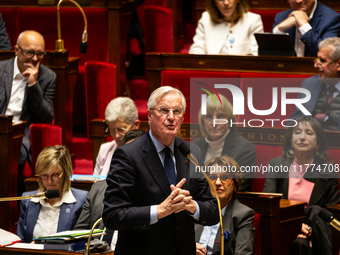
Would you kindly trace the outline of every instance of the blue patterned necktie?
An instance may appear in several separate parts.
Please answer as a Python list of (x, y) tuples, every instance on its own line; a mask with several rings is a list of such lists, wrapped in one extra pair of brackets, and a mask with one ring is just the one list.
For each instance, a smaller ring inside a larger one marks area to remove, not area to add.
[(164, 168), (168, 179), (170, 184), (176, 185), (177, 184), (176, 179), (177, 179), (176, 176), (174, 164), (174, 162), (171, 155), (171, 150), (169, 147), (165, 147), (163, 150), (164, 154), (165, 152)]

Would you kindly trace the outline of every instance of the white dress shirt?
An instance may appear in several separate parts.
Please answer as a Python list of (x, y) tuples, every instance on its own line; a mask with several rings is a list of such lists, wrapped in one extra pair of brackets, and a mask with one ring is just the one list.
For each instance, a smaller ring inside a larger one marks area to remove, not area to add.
[[(50, 205), (45, 199), (33, 198), (30, 201), (41, 204), (41, 207), (33, 233), (33, 238), (51, 234), (57, 233), (58, 224), (60, 212), (61, 205), (64, 203), (75, 203), (76, 200), (72, 193), (70, 189), (64, 193), (61, 200), (54, 205)], [(69, 208), (65, 209), (69, 211)]]
[(25, 93), (25, 89), (27, 82), (27, 77), (23, 76), (20, 72), (17, 63), (17, 57), (15, 57), (14, 64), (13, 79), (11, 92), (11, 96), (6, 110), (5, 115), (13, 115), (13, 121), (16, 121), (21, 120), (20, 119), (23, 103)]
[[(312, 29), (311, 25), (308, 23), (301, 26), (297, 29), (296, 30), (295, 38), (295, 42), (294, 46), (297, 58), (298, 57), (302, 57), (304, 56), (305, 46), (303, 42), (302, 42), (300, 38), (310, 30)], [(312, 19), (317, 5), (317, 1), (315, 0), (315, 4), (313, 9), (309, 17), (309, 21)], [(280, 34), (285, 34), (285, 32), (280, 31), (277, 27), (277, 26), (273, 29), (273, 33)]]

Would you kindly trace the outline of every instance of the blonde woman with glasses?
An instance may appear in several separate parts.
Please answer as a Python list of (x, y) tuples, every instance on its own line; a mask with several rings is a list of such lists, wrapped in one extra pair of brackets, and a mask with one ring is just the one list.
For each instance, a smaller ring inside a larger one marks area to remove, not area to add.
[(246, 0), (208, 0), (206, 3), (206, 10), (199, 21), (193, 41), (194, 41), (189, 50), (189, 54), (212, 54), (235, 55), (258, 55), (258, 46), (253, 33), (263, 33), (263, 23), (260, 15), (249, 12), (249, 7)]
[(70, 178), (73, 173), (70, 153), (65, 146), (56, 145), (44, 148), (38, 156), (36, 164), (36, 175), (38, 178), (39, 189), (36, 191), (24, 192), (22, 196), (27, 196), (32, 195), (38, 192), (44, 192), (48, 190), (59, 190), (60, 194), (60, 198), (46, 199), (34, 198), (22, 200), (20, 205), (21, 211), (17, 229), (17, 235), (21, 238), (23, 243), (31, 243), (34, 237), (42, 236), (68, 230), (72, 230), (80, 214), (88, 192), (72, 188)]

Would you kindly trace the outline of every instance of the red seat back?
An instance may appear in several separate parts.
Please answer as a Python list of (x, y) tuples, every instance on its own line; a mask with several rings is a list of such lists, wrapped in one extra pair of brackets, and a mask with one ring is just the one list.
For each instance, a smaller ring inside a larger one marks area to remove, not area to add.
[(32, 124), (30, 128), (31, 138), (31, 151), (32, 159), (31, 176), (35, 176), (35, 165), (37, 158), (40, 153), (45, 147), (57, 145), (62, 145), (62, 129), (61, 127), (56, 125), (42, 124)]
[(174, 52), (173, 43), (173, 13), (171, 9), (155, 6), (148, 6), (144, 8), (145, 18), (145, 28), (144, 32), (145, 36), (145, 52)]
[(86, 101), (86, 107), (87, 129), (87, 136), (90, 140), (92, 136), (92, 129), (91, 120), (97, 118), (105, 119), (105, 111), (107, 104), (117, 96), (116, 89), (116, 67), (114, 64), (101, 62), (97, 61), (89, 61), (85, 63), (85, 79)]
[[(84, 27), (84, 21), (81, 12), (76, 8), (70, 8), (61, 6), (60, 10), (61, 30), (61, 37), (64, 41), (64, 46), (66, 50), (70, 51), (69, 56), (74, 56), (81, 57), (79, 64), (84, 65), (85, 61), (92, 60), (107, 62), (108, 60), (108, 42), (107, 9), (95, 8), (84, 8), (88, 23), (88, 46), (86, 55), (79, 53), (79, 47)], [(26, 7), (24, 8), (18, 8), (18, 34), (25, 30), (35, 30), (41, 33), (44, 37), (46, 46), (46, 50), (55, 50), (55, 42), (57, 39), (57, 7), (40, 7), (32, 8)]]

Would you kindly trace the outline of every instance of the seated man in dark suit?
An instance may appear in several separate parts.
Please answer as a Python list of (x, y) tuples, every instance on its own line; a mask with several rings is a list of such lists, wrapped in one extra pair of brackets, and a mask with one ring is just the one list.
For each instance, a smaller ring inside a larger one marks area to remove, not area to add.
[(0, 50), (12, 50), (9, 37), (6, 31), (5, 23), (4, 23), (1, 12), (0, 13)]
[[(84, 205), (81, 213), (75, 225), (74, 230), (81, 229), (87, 229), (85, 230), (91, 229), (94, 224), (98, 219), (102, 217), (103, 207), (104, 207), (103, 202), (105, 192), (107, 185), (105, 180), (100, 180), (93, 184), (91, 189), (87, 196), (86, 201)], [(138, 129), (134, 130), (131, 130), (126, 133), (122, 141), (121, 145), (123, 145), (131, 142), (137, 138), (145, 133), (144, 131)], [(113, 236), (113, 231), (109, 230), (106, 230), (106, 234), (103, 239), (105, 241), (111, 244), (111, 249), (114, 250), (117, 238), (117, 232), (116, 230)], [(103, 221), (97, 226), (102, 229), (104, 228)]]
[[(314, 67), (318, 69), (319, 75), (307, 79), (302, 83), (301, 87), (311, 91), (311, 99), (303, 105), (322, 125), (325, 130), (340, 130), (340, 124), (339, 120), (340, 110), (340, 98), (339, 94), (340, 90), (340, 37), (334, 37), (332, 38), (328, 38), (320, 42), (319, 46), (318, 59), (315, 60)], [(294, 119), (304, 115), (300, 109), (296, 108), (294, 114), (289, 118)], [(304, 98), (306, 94), (300, 94), (298, 98)]]
[(328, 7), (314, 0), (288, 0), (291, 9), (278, 13), (275, 18), (275, 22), (273, 28), (273, 33), (287, 33), (290, 35), (292, 42), (295, 47), (295, 50), (298, 57), (309, 56), (316, 56), (318, 51), (318, 43), (325, 38), (339, 36), (340, 32), (340, 14)]
[(117, 148), (113, 155), (107, 181), (108, 186), (105, 193), (103, 217), (105, 226), (109, 229), (117, 229), (119, 233), (115, 251), (115, 255), (125, 254), (134, 255), (166, 255), (175, 254), (182, 255), (195, 254), (195, 242), (194, 223), (205, 225), (212, 225), (218, 223), (218, 210), (216, 200), (210, 195), (208, 183), (203, 178), (193, 178), (195, 173), (191, 172), (191, 163), (181, 152), (178, 146), (183, 146), (182, 143), (191, 148), (192, 154), (199, 159), (200, 154), (198, 146), (189, 143), (177, 137), (183, 120), (186, 107), (185, 97), (180, 91), (169, 86), (162, 86), (154, 91), (148, 99), (148, 119), (150, 127), (147, 133), (137, 139), (132, 143)]
[(19, 176), (25, 164), (25, 160), (30, 159), (30, 125), (33, 123), (50, 123), (53, 119), (53, 102), (56, 84), (56, 74), (48, 68), (41, 64), (45, 55), (45, 43), (42, 35), (35, 31), (24, 31), (19, 36), (14, 49), (16, 57), (12, 59), (0, 62), (0, 114), (4, 115), (12, 115), (14, 121), (22, 120), (27, 122), (25, 129), (25, 136), (23, 139), (19, 160)]

